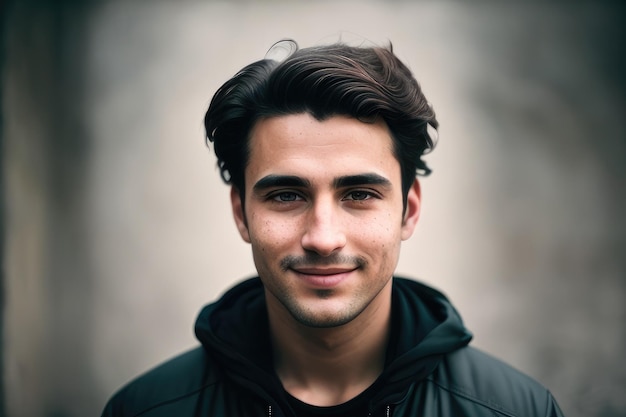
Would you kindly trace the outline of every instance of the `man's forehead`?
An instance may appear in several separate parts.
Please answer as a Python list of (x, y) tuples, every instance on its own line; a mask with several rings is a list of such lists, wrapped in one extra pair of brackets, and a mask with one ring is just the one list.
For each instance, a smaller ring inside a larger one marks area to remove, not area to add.
[(281, 115), (263, 118), (256, 122), (250, 132), (248, 144), (248, 153), (249, 157), (261, 150), (279, 151), (287, 147), (295, 146), (297, 150), (308, 152), (309, 148), (327, 147), (349, 145), (341, 152), (350, 153), (358, 152), (362, 147), (381, 146), (393, 151), (394, 146), (392, 136), (386, 123), (381, 118), (371, 122), (365, 122), (352, 117), (341, 115), (336, 115), (320, 120), (316, 119), (308, 113), (297, 113), (295, 114)]
[(392, 173), (399, 170), (399, 164), (393, 148), (393, 141), (384, 123), (367, 123), (345, 116), (336, 116), (320, 121), (307, 114), (296, 114), (262, 119), (255, 126), (250, 137), (248, 159), (245, 169), (246, 181), (250, 186), (265, 177), (272, 178), (279, 175), (285, 180), (292, 176), (318, 183), (322, 181), (326, 184), (345, 184), (349, 176), (351, 182), (374, 183), (383, 181), (372, 181), (376, 174), (391, 183), (397, 180), (396, 175)]

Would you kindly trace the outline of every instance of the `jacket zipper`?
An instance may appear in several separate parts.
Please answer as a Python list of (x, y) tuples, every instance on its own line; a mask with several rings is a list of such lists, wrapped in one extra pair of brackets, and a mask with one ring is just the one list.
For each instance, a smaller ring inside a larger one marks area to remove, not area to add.
[[(388, 405), (387, 404), (386, 409), (385, 417), (389, 417), (391, 416), (390, 411), (390, 405)], [(268, 405), (268, 417), (272, 417), (272, 406), (270, 405)], [(370, 413), (368, 413), (368, 417), (370, 417), (373, 415)]]

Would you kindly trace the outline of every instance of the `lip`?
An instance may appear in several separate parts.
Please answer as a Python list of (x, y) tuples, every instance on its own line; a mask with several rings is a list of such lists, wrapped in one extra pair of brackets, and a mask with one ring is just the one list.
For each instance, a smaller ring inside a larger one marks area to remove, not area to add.
[(298, 277), (312, 287), (322, 289), (329, 289), (337, 286), (349, 277), (351, 273), (358, 268), (352, 267), (327, 267), (323, 268), (315, 267), (303, 267), (292, 270), (298, 275)]

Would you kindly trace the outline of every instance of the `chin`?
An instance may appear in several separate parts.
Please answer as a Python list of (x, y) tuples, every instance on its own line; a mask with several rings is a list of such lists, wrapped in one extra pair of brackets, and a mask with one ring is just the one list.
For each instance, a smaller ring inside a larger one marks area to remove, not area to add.
[(297, 306), (299, 307), (289, 309), (292, 316), (297, 322), (304, 326), (315, 328), (330, 328), (339, 327), (347, 324), (354, 320), (362, 311), (357, 311), (347, 310), (341, 311), (325, 309), (320, 307), (307, 308), (303, 306)]
[(347, 324), (353, 320), (353, 318), (347, 318), (343, 317), (335, 318), (329, 318), (307, 317), (297, 317), (293, 316), (301, 325), (312, 328), (317, 328), (321, 329), (332, 328), (340, 327)]

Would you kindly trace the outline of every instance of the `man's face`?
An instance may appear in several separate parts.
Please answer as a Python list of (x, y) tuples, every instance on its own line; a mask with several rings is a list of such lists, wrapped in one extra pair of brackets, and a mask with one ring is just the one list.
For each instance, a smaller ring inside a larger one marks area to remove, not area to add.
[(403, 213), (400, 166), (394, 155), (391, 137), (385, 122), (363, 123), (353, 118), (334, 116), (321, 122), (304, 113), (263, 119), (257, 123), (251, 134), (249, 163), (245, 171), (245, 213), (238, 190), (232, 189), (231, 196), (236, 223), (243, 239), (251, 245), (256, 268), (265, 287), (268, 308), (284, 316), (289, 315), (301, 324), (314, 327), (332, 327), (347, 323), (360, 316), (389, 308), (391, 300), (391, 278), (397, 264), (401, 242), (411, 236), (419, 215), (419, 184), (415, 182), (409, 193), (406, 212)]

